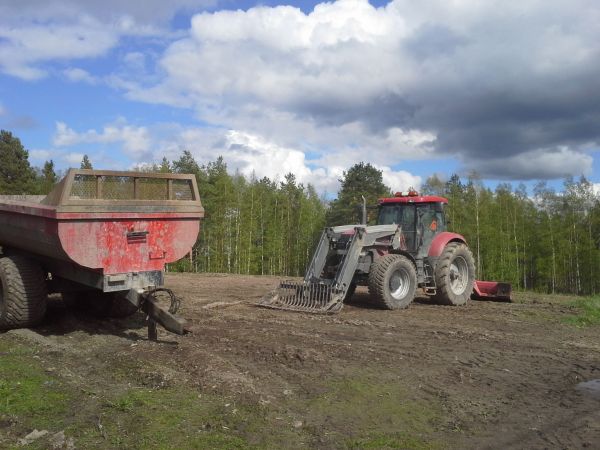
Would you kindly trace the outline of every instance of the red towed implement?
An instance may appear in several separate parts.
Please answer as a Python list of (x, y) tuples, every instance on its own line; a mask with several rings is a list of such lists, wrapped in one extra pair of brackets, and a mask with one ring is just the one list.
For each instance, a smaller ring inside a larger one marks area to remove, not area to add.
[[(203, 212), (194, 175), (162, 174), (87, 170), (71, 170), (48, 196), (0, 196), (0, 330), (35, 325), (45, 314), (47, 292), (58, 292), (73, 302), (89, 302), (93, 308), (112, 316), (125, 315), (141, 308), (150, 316), (150, 336), (156, 338), (156, 321), (174, 333), (184, 334), (184, 320), (174, 315), (179, 302), (170, 290), (162, 288), (164, 266), (181, 258), (189, 252), (196, 241)], [(172, 301), (168, 312), (157, 303), (155, 293), (167, 291)]]

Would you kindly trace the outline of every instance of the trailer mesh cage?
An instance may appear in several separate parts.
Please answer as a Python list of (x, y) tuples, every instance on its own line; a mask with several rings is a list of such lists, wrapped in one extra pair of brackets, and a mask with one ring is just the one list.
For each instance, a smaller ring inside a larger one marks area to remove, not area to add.
[(193, 174), (157, 173), (112, 171), (85, 169), (70, 169), (65, 176), (46, 197), (36, 200), (41, 204), (56, 207), (57, 212), (122, 212), (126, 211), (155, 212), (175, 211), (179, 213), (188, 212), (193, 213), (204, 212), (200, 201), (196, 178)]
[(175, 179), (171, 177), (156, 177), (156, 174), (138, 175), (126, 175), (78, 174), (73, 177), (69, 196), (70, 200), (86, 199), (93, 200), (168, 200), (191, 201), (195, 200), (192, 179)]

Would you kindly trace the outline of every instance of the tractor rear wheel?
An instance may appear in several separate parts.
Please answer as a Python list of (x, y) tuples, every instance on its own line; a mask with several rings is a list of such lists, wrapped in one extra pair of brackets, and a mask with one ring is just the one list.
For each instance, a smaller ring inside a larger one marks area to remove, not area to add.
[(0, 258), (0, 330), (32, 326), (38, 324), (43, 318), (46, 312), (47, 296), (45, 275), (40, 266), (35, 262), (20, 255), (12, 254)]
[(417, 285), (417, 278), (415, 266), (408, 258), (402, 255), (393, 254), (389, 254), (382, 257), (372, 264), (368, 279), (369, 291), (375, 304), (383, 308), (392, 310), (397, 309), (403, 309), (408, 307), (414, 298)]
[(436, 299), (441, 303), (451, 305), (462, 305), (466, 304), (472, 293), (475, 276), (475, 268), (473, 255), (467, 246), (463, 243), (452, 242), (447, 245), (439, 259), (435, 271), (435, 280), (437, 288)]

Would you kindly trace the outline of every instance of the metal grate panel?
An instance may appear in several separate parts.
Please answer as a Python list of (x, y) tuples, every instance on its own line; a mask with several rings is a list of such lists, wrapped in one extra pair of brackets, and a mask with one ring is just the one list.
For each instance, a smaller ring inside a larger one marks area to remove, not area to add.
[(159, 178), (137, 178), (137, 185), (136, 198), (143, 200), (168, 200), (168, 180)]
[(192, 184), (190, 180), (173, 180), (172, 182), (173, 196), (172, 200), (177, 200), (190, 201), (194, 200), (193, 192), (193, 188)]
[(93, 199), (97, 198), (97, 183), (96, 181), (97, 177), (93, 175), (88, 175), (78, 174), (74, 176), (70, 196), (70, 198), (75, 199)]
[(134, 181), (135, 181), (133, 177), (123, 176), (100, 176), (101, 193), (100, 198), (110, 200), (130, 200), (135, 198)]

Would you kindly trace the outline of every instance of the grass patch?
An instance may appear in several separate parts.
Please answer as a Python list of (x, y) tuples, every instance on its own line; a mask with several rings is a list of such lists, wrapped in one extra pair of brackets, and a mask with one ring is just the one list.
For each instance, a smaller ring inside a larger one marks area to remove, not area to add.
[[(56, 352), (49, 352), (8, 335), (0, 335), (0, 448), (19, 448), (18, 441), (34, 429), (49, 431), (48, 435), (32, 443), (28, 448), (37, 449), (49, 448), (48, 437), (62, 430), (68, 438), (73, 438), (76, 448), (95, 449), (117, 448), (122, 449), (256, 449), (284, 448), (294, 436), (292, 427), (277, 429), (262, 406), (239, 404), (219, 394), (204, 392), (181, 383), (166, 386), (146, 376), (151, 369), (136, 360), (125, 361), (122, 368), (110, 361), (90, 377), (62, 377), (59, 370), (48, 371), (49, 367), (61, 368), (66, 357)], [(129, 370), (129, 377), (124, 377), (124, 370)], [(153, 384), (162, 386), (154, 389)]]
[(84, 442), (81, 438), (77, 441), (83, 446), (100, 448), (107, 445), (113, 448), (173, 449), (187, 448), (242, 449), (253, 448), (242, 435), (247, 424), (261, 419), (261, 413), (244, 407), (237, 407), (218, 396), (202, 394), (195, 390), (181, 387), (171, 387), (158, 390), (133, 388), (118, 397), (104, 402), (101, 408), (100, 419), (106, 444), (102, 445), (95, 438)]
[(435, 431), (440, 428), (443, 421), (441, 406), (436, 403), (412, 398), (409, 389), (398, 380), (386, 380), (377, 374), (353, 373), (350, 377), (331, 381), (327, 384), (325, 393), (309, 401), (306, 414), (316, 430), (327, 430), (328, 440), (341, 448), (354, 449), (435, 449), (442, 448), (442, 444), (432, 439)]
[[(159, 370), (135, 358), (123, 360), (109, 358), (92, 372), (85, 370), (81, 373), (70, 362), (72, 357), (24, 342), (9, 335), (0, 335), (0, 448), (17, 448), (17, 441), (35, 428), (49, 431), (49, 435), (61, 431), (74, 442), (76, 448), (95, 449), (116, 448), (125, 449), (239, 449), (308, 448), (373, 449), (438, 449), (444, 446), (435, 439), (444, 422), (441, 405), (435, 400), (423, 400), (415, 390), (394, 375), (385, 375), (371, 368), (316, 381), (316, 391), (307, 397), (289, 396), (264, 405), (234, 399), (209, 390), (202, 390), (174, 378), (164, 382)], [(41, 438), (28, 448), (48, 448), (47, 438)], [(62, 376), (65, 370), (47, 370), (51, 367), (74, 370), (73, 376)]]
[(585, 327), (589, 326), (600, 325), (600, 296), (593, 297), (577, 299), (569, 304), (578, 309), (578, 313), (574, 316), (568, 317), (565, 321), (578, 327)]
[(405, 433), (396, 433), (393, 435), (373, 435), (369, 437), (351, 440), (347, 441), (347, 448), (350, 450), (394, 450), (399, 449), (403, 450), (407, 449), (418, 450), (427, 450), (440, 448), (440, 446), (434, 443), (423, 442), (423, 439), (413, 437)]
[(69, 397), (65, 391), (61, 382), (57, 377), (47, 374), (35, 357), (35, 352), (30, 348), (0, 340), (0, 416), (17, 419), (25, 420), (39, 427), (45, 427), (52, 423), (55, 416), (62, 414), (68, 409)]

